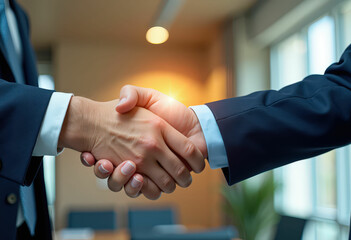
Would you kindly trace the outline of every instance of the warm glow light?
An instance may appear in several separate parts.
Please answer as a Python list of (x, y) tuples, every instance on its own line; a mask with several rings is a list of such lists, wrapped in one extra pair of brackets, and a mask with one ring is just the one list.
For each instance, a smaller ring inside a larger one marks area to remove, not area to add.
[(156, 26), (151, 28), (147, 31), (146, 36), (147, 41), (153, 44), (161, 44), (168, 40), (169, 35), (168, 30), (164, 28), (159, 26)]
[[(167, 102), (168, 106), (166, 107), (171, 107), (178, 101), (187, 106), (200, 105), (206, 102), (207, 96), (204, 92), (209, 93), (212, 91), (207, 88), (203, 81), (201, 81), (188, 75), (170, 71), (162, 71), (158, 70), (156, 71), (145, 71), (138, 74), (134, 74), (124, 79), (123, 82), (119, 81), (115, 81), (114, 84), (103, 88), (95, 93), (94, 98), (101, 99), (105, 101), (114, 98), (124, 84), (128, 84), (146, 88), (151, 88), (161, 92), (168, 96)], [(215, 100), (222, 99), (226, 96), (224, 94), (220, 99), (219, 97)], [(226, 82), (224, 77), (224, 87)], [(172, 62), (169, 62), (172, 66), (176, 64), (171, 64)]]
[(172, 96), (168, 96), (168, 102), (171, 103), (176, 101), (176, 99)]

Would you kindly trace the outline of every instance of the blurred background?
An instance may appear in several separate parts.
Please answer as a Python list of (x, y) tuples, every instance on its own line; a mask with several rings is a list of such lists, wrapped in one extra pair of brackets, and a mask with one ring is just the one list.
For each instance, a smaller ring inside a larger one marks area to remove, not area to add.
[[(337, 60), (351, 41), (351, 2), (344, 0), (136, 0), (131, 1), (113, 0), (52, 0), (48, 1), (32, 0), (19, 0), (31, 18), (32, 42), (37, 53), (41, 86), (102, 101), (118, 98), (121, 87), (126, 84), (154, 88), (189, 106), (247, 94), (257, 90), (276, 89), (303, 79), (306, 75), (322, 73), (328, 65)], [(112, 229), (130, 229), (133, 209), (171, 209), (175, 216), (168, 224), (179, 223), (190, 229), (215, 229), (234, 224), (237, 237), (248, 239), (277, 239), (279, 229), (287, 218), (294, 233), (302, 229), (304, 239), (347, 239), (351, 207), (350, 148), (345, 147), (306, 161), (300, 161), (251, 179), (228, 189), (221, 170), (211, 170), (208, 165), (202, 174), (193, 176), (193, 184), (187, 189), (178, 188), (172, 195), (163, 195), (158, 201), (150, 201), (142, 197), (130, 199), (123, 193), (111, 193), (106, 186), (106, 181), (96, 179), (91, 169), (83, 167), (79, 160), (79, 153), (66, 149), (57, 159), (47, 156), (44, 162), (50, 209), (56, 231), (74, 226), (72, 216), (84, 212), (112, 212), (116, 222)], [(151, 27), (162, 26), (161, 32), (147, 32)]]

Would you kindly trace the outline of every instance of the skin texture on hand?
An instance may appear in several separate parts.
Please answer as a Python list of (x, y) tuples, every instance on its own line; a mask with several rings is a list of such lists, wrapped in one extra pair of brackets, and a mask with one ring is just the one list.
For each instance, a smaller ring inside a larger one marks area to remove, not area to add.
[(121, 89), (120, 96), (120, 101), (116, 108), (119, 113), (127, 113), (135, 107), (142, 107), (147, 109), (166, 121), (173, 127), (191, 140), (200, 150), (205, 158), (207, 158), (207, 148), (204, 136), (199, 122), (194, 112), (183, 104), (175, 100), (164, 94), (153, 89), (143, 88), (130, 85), (126, 85)]
[(188, 161), (192, 168), (196, 171), (202, 171), (204, 166), (203, 157), (199, 150), (194, 145), (194, 144), (159, 117), (144, 108), (135, 108), (126, 114), (118, 114), (114, 109), (119, 100), (107, 102), (97, 102), (87, 99), (79, 97), (73, 97), (69, 106), (59, 139), (59, 147), (67, 147), (82, 152), (86, 151), (91, 152), (96, 159), (109, 159), (115, 167), (119, 166), (124, 160), (130, 160), (134, 162), (139, 173), (149, 176), (152, 182), (156, 183), (159, 188), (166, 193), (173, 192), (175, 188), (175, 182), (182, 187), (187, 187), (191, 182), (191, 176), (187, 168), (182, 161)]
[[(165, 120), (176, 129), (182, 133), (192, 141), (202, 152), (203, 156), (207, 157), (207, 148), (203, 133), (199, 122), (194, 112), (181, 103), (176, 101), (164, 94), (152, 89), (143, 88), (127, 85), (122, 88), (120, 95), (120, 101), (116, 108), (117, 112), (124, 113), (131, 111), (135, 106), (146, 108)], [(125, 191), (127, 195), (132, 196), (132, 192), (129, 192), (130, 186), (129, 188), (125, 181), (121, 181), (115, 180), (115, 184), (119, 186), (125, 185)], [(141, 191), (144, 195), (152, 191), (146, 187), (144, 185)], [(104, 160), (98, 161), (97, 164), (109, 162), (105, 158)], [(85, 153), (90, 158), (94, 158), (89, 153)], [(115, 175), (122, 174), (120, 173), (114, 173)], [(92, 160), (90, 164), (95, 164)]]

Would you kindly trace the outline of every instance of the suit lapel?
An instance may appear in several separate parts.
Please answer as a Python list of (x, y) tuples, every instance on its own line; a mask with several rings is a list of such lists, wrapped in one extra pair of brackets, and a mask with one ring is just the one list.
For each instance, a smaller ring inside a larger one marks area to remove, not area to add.
[[(0, 66), (0, 77), (7, 81), (11, 82), (15, 82), (15, 79), (11, 68), (9, 64), (7, 53), (4, 45), (2, 40), (0, 39), (0, 55), (2, 54), (2, 58), (1, 57), (0, 58), (0, 64), (3, 66)], [(1, 35), (0, 37), (1, 38)]]

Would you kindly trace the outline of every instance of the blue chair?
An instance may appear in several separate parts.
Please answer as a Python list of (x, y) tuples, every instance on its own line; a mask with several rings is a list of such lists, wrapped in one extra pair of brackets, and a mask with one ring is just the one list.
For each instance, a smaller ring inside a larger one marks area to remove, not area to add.
[(304, 228), (306, 224), (306, 219), (297, 218), (295, 217), (285, 216), (281, 216), (281, 218), (278, 224), (276, 234), (274, 240), (298, 240), (302, 239)]
[(129, 209), (128, 214), (128, 226), (131, 232), (151, 229), (155, 226), (160, 225), (170, 225), (175, 224), (177, 223), (175, 213), (173, 209), (169, 207), (165, 207), (167, 208), (144, 209), (133, 208), (135, 209)]
[(91, 228), (91, 229), (99, 231), (104, 230), (116, 230), (117, 228), (117, 214), (112, 210), (101, 211), (97, 210), (98, 211), (70, 211), (68, 215), (68, 228)]
[(238, 236), (237, 231), (232, 227), (225, 227), (223, 228), (213, 229), (202, 231), (171, 234), (163, 233), (159, 233), (153, 230), (141, 232), (131, 232), (131, 240), (230, 240)]

